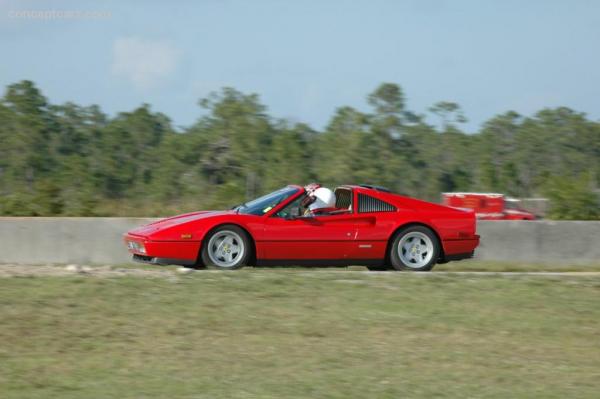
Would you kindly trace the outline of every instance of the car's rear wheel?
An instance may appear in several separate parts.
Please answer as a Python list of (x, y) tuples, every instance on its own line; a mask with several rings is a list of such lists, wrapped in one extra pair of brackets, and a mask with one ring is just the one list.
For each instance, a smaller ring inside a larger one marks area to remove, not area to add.
[(205, 266), (225, 270), (231, 270), (240, 268), (246, 265), (248, 259), (250, 259), (251, 251), (250, 239), (245, 231), (237, 226), (230, 225), (226, 225), (217, 228), (206, 237), (201, 253), (202, 262)]
[(409, 226), (399, 231), (394, 235), (389, 250), (389, 257), (392, 267), (397, 270), (422, 271), (428, 271), (432, 269), (438, 259), (440, 251), (440, 243), (433, 231), (425, 226)]

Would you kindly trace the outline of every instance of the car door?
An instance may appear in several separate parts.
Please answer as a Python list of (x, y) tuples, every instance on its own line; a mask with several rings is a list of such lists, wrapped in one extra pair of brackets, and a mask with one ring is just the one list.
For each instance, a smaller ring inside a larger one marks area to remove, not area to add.
[(357, 229), (354, 214), (345, 214), (341, 215), (334, 215), (307, 217), (289, 218), (280, 217), (276, 215), (269, 217), (264, 226), (263, 240), (264, 258), (271, 260), (322, 260), (347, 259), (352, 250), (352, 244), (356, 236)]

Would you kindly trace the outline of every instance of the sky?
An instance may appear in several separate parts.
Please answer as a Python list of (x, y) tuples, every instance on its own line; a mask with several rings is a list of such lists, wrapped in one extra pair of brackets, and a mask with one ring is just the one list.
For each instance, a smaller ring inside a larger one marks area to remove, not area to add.
[(144, 102), (171, 118), (175, 126), (189, 126), (204, 114), (197, 101), (227, 85), (246, 93), (257, 93), (271, 116), (305, 123), (322, 130), (339, 106), (350, 106), (369, 112), (365, 97), (383, 82), (393, 82), (403, 87), (409, 110), (422, 114), (437, 101), (452, 101), (460, 104), (469, 121), (462, 128), (475, 133), (487, 119), (511, 109), (528, 116), (545, 107), (567, 106), (596, 120), (600, 119), (600, 1), (588, 0), (401, 0), (307, 1), (293, 0), (215, 1), (16, 1), (0, 0), (0, 85), (3, 91), (7, 85), (24, 79), (33, 80), (54, 105), (70, 101), (82, 105), (98, 104), (108, 114), (133, 110)]

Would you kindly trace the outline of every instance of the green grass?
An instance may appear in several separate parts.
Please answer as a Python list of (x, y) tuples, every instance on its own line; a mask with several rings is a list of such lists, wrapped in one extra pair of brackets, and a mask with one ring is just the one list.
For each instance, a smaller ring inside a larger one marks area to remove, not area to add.
[(0, 279), (0, 398), (405, 398), (409, 397), (442, 398), (486, 397), (597, 398), (600, 391), (600, 277), (485, 277), (388, 273), (373, 274), (299, 269), (249, 269), (236, 272), (202, 272), (170, 278), (115, 278), (69, 277)]

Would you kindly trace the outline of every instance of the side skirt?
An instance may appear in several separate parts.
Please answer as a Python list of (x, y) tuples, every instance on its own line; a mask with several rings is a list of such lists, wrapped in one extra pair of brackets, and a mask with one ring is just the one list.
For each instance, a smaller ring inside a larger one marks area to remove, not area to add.
[(355, 265), (360, 266), (382, 266), (385, 262), (381, 259), (257, 259), (256, 266), (301, 266), (324, 267), (336, 267), (351, 266)]

